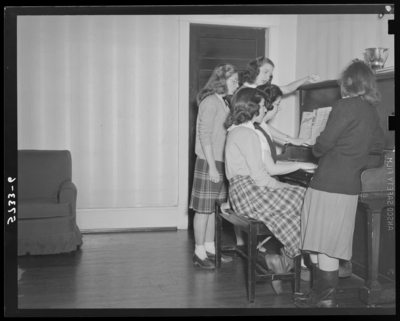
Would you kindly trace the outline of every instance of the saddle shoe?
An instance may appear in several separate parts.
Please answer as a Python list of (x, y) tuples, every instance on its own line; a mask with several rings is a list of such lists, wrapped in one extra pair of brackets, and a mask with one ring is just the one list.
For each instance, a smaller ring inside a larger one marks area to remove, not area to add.
[[(233, 261), (233, 258), (229, 256), (227, 256), (221, 253), (221, 261), (225, 263)], [(211, 260), (215, 260), (216, 257), (215, 254), (211, 253), (206, 251), (206, 253), (209, 259)]]
[(204, 260), (201, 260), (194, 252), (193, 259), (194, 264), (199, 266), (204, 269), (215, 269), (215, 265), (214, 264), (209, 258), (205, 258)]

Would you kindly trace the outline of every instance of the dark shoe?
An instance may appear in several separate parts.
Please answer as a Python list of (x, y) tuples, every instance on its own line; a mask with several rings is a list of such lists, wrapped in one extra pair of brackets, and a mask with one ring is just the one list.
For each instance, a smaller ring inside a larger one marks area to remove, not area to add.
[(293, 294), (293, 298), (294, 300), (298, 300), (302, 301), (305, 300), (309, 300), (312, 294), (312, 289), (308, 292), (296, 292)]
[(339, 265), (339, 278), (343, 278), (350, 277), (352, 274), (352, 262), (350, 261), (341, 261)]
[[(293, 259), (289, 258), (281, 248), (281, 255), (275, 254), (266, 254), (265, 257), (266, 265), (276, 274), (281, 274), (288, 273), (293, 267)], [(282, 280), (275, 280), (271, 282), (271, 283), (274, 290), (278, 295), (282, 293), (283, 293), (282, 286)]]
[[(223, 255), (221, 252), (221, 261), (225, 263), (233, 261), (233, 258), (229, 256)], [(206, 251), (206, 253), (208, 257), (210, 260), (214, 260), (214, 262), (216, 257), (215, 254), (211, 253)]]
[(267, 266), (271, 269), (277, 274), (289, 273), (290, 270), (294, 267), (293, 263), (293, 259), (287, 256), (284, 251), (282, 247), (280, 251), (281, 253), (280, 255), (276, 254), (266, 254), (265, 258), (266, 260)]
[(215, 265), (207, 258), (206, 258), (203, 260), (201, 260), (195, 253), (193, 256), (193, 260), (194, 264), (199, 266), (204, 269), (215, 269)]
[[(280, 264), (278, 263), (279, 259), (279, 255), (277, 254), (272, 254), (259, 251), (258, 250), (257, 264), (259, 264), (262, 268), (266, 270), (270, 273), (272, 274), (276, 274), (281, 273)], [(282, 286), (282, 281), (280, 280), (275, 280), (270, 282), (274, 290), (278, 295), (282, 293), (283, 293)]]
[(316, 279), (312, 290), (307, 299), (302, 299), (298, 297), (294, 300), (294, 304), (298, 307), (303, 308), (333, 308), (338, 307), (336, 300), (336, 292), (338, 281), (338, 270), (334, 271), (324, 271), (316, 267)]

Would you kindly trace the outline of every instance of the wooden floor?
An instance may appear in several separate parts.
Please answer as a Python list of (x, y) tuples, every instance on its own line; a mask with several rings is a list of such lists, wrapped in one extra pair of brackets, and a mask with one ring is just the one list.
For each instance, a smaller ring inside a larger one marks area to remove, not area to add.
[[(251, 304), (247, 302), (246, 276), (246, 260), (232, 253), (234, 260), (230, 263), (223, 263), (222, 268), (214, 270), (204, 270), (194, 265), (192, 261), (194, 246), (193, 230), (179, 230), (177, 231), (143, 232), (100, 234), (83, 234), (84, 242), (80, 250), (67, 254), (39, 256), (24, 256), (18, 258), (19, 277), (18, 286), (18, 309), (171, 309), (197, 309), (211, 308), (226, 309), (249, 308), (281, 308), (288, 314), (299, 314), (305, 311), (295, 307), (292, 300), (291, 282), (283, 282), (284, 294), (276, 295), (270, 284), (262, 281), (257, 283), (255, 302)], [(360, 314), (367, 314), (377, 309), (369, 308), (359, 300), (358, 290), (364, 281), (353, 274), (352, 278), (340, 279), (338, 294), (339, 306), (344, 309), (355, 308)], [(224, 227), (223, 244), (233, 244), (234, 240), (233, 230)], [(301, 281), (301, 290), (307, 290), (309, 286), (307, 282)], [(390, 310), (380, 309), (385, 315)], [(393, 308), (394, 305), (380, 306)]]

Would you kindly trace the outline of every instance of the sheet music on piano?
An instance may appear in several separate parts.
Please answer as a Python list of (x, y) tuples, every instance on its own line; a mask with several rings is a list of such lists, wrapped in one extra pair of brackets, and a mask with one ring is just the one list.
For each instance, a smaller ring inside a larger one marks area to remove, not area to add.
[(325, 128), (329, 115), (333, 107), (324, 107), (316, 109), (312, 112), (303, 112), (300, 128), (299, 138), (310, 139), (315, 140)]
[(311, 132), (314, 115), (314, 111), (312, 112), (303, 112), (300, 128), (299, 138), (302, 138), (307, 139), (311, 137)]

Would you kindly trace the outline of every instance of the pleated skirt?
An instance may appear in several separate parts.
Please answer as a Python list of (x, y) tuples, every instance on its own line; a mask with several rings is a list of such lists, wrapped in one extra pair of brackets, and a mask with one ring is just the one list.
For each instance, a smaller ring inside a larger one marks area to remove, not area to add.
[(306, 189), (299, 186), (290, 186), (285, 188), (275, 189), (264, 186), (257, 186), (250, 176), (235, 176), (229, 180), (229, 197), (231, 205), (236, 214), (253, 218), (262, 221), (274, 235), (284, 246), (285, 253), (290, 257), (294, 257), (301, 254), (299, 247), (300, 243), (300, 220), (301, 210)]
[(189, 208), (190, 208), (199, 214), (212, 214), (215, 210), (215, 201), (217, 200), (222, 203), (227, 201), (227, 186), (228, 182), (225, 175), (225, 163), (220, 161), (214, 161), (219, 174), (219, 183), (210, 182), (209, 170), (209, 166), (206, 160), (197, 157), (195, 165), (194, 178)]
[(322, 253), (334, 258), (350, 260), (352, 255), (353, 238), (357, 205), (358, 199), (358, 195), (350, 195), (331, 193), (308, 188), (305, 197), (301, 217), (301, 248), (305, 251)]

